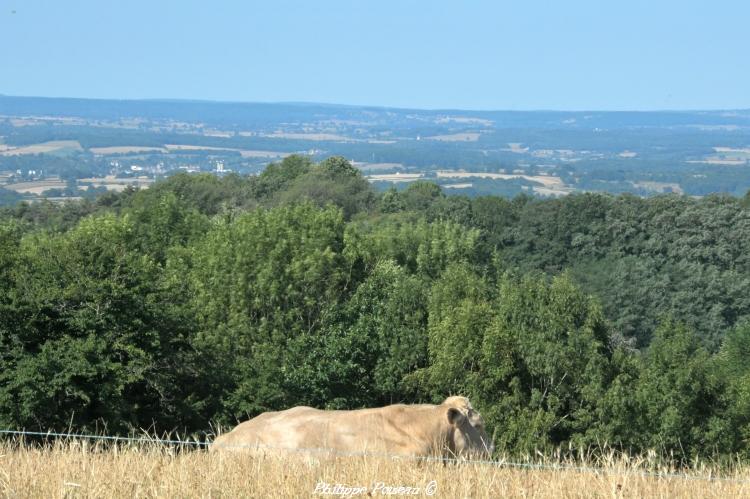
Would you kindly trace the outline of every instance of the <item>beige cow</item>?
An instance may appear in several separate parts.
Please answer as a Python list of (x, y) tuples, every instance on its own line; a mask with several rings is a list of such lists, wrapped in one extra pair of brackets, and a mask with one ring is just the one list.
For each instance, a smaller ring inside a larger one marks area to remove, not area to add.
[(494, 446), (486, 434), (482, 417), (472, 406), (467, 398), (453, 395), (439, 405), (392, 405), (380, 408), (345, 411), (326, 411), (302, 406), (278, 412), (267, 412), (240, 424), (231, 431), (216, 438), (210, 450), (250, 451), (255, 454), (276, 454), (291, 451), (329, 452), (345, 454), (370, 454), (416, 456), (477, 457), (487, 457), (492, 453)]

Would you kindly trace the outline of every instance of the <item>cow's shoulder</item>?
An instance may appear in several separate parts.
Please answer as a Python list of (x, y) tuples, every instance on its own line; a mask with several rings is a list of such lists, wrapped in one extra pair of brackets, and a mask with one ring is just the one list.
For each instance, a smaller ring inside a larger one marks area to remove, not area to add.
[(322, 410), (307, 406), (297, 406), (290, 408), (283, 411), (279, 411), (288, 414), (298, 413), (303, 412), (311, 412), (309, 411), (322, 412), (320, 411)]

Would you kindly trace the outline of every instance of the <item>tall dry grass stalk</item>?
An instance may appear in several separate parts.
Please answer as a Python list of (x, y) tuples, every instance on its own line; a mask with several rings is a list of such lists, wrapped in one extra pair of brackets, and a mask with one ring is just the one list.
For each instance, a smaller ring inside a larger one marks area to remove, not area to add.
[[(517, 468), (479, 464), (448, 464), (389, 459), (381, 457), (344, 457), (328, 458), (313, 455), (257, 459), (247, 455), (232, 453), (209, 453), (204, 450), (178, 449), (152, 444), (133, 446), (74, 440), (41, 447), (5, 441), (0, 444), (0, 494), (5, 497), (226, 497), (332, 497), (383, 496), (398, 491), (384, 487), (410, 487), (417, 497), (423, 497), (434, 488), (434, 497), (691, 497), (714, 497), (721, 498), (750, 497), (750, 470), (742, 468), (723, 474), (721, 479), (707, 480), (716, 471), (704, 466), (684, 471), (685, 476), (653, 476), (653, 472), (676, 473), (674, 469), (647, 470), (649, 458), (630, 459), (612, 454), (593, 463), (573, 462), (552, 458), (534, 463), (562, 469)], [(601, 466), (599, 470), (572, 468), (592, 465)]]

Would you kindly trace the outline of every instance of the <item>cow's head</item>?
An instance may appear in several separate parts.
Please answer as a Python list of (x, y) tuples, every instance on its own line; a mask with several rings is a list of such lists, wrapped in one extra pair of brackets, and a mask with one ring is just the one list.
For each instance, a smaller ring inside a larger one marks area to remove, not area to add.
[(445, 400), (441, 405), (446, 408), (446, 417), (450, 426), (449, 437), (449, 446), (454, 453), (459, 456), (476, 457), (489, 457), (494, 450), (494, 445), (485, 430), (484, 421), (479, 412), (474, 409), (468, 399), (464, 397), (454, 396)]

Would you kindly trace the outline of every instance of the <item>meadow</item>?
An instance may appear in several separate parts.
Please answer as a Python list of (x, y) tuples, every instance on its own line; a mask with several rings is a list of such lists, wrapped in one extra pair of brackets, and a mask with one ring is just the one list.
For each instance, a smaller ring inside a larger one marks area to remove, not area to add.
[(120, 445), (69, 439), (40, 447), (13, 441), (0, 442), (0, 495), (4, 497), (299, 497), (314, 496), (355, 497), (360, 496), (477, 497), (750, 497), (750, 473), (746, 467), (717, 474), (719, 468), (697, 463), (688, 469), (677, 469), (656, 465), (651, 456), (631, 458), (613, 453), (597, 459), (586, 455), (564, 461), (558, 457), (537, 457), (524, 463), (463, 463), (419, 462), (375, 456), (356, 456), (324, 457), (312, 455), (260, 459), (237, 453), (213, 453), (152, 443)]

